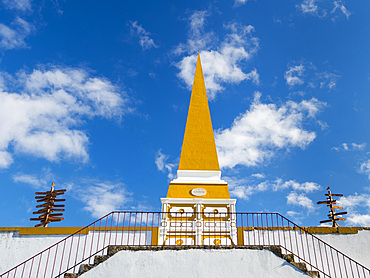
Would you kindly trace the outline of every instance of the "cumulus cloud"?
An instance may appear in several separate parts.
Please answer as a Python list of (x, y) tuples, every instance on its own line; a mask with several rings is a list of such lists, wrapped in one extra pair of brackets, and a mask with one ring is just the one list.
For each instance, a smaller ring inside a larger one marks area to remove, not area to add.
[(132, 193), (128, 192), (125, 188), (124, 184), (120, 182), (103, 181), (97, 180), (91, 179), (93, 180), (86, 180), (79, 184), (78, 189), (76, 189), (76, 185), (73, 186), (78, 198), (85, 204), (84, 208), (87, 212), (91, 213), (91, 216), (95, 218), (99, 218), (112, 211), (122, 209), (126, 207), (128, 203), (132, 202), (131, 197)]
[(0, 49), (8, 50), (11, 49), (22, 48), (26, 47), (25, 38), (29, 36), (34, 30), (34, 26), (21, 18), (18, 17), (8, 26), (0, 22)]
[(343, 143), (337, 147), (333, 147), (332, 149), (338, 151), (350, 151), (363, 150), (365, 148), (366, 144), (366, 143), (359, 144), (355, 143)]
[(230, 128), (220, 129), (215, 132), (216, 146), (217, 146), (220, 166), (224, 168), (232, 168), (238, 165), (251, 166), (255, 166), (263, 163), (274, 156), (277, 151), (297, 147), (303, 149), (309, 145), (316, 137), (315, 132), (305, 130), (302, 125), (307, 119), (313, 118), (326, 104), (314, 98), (298, 102), (289, 101), (279, 107), (275, 104), (265, 104), (260, 102), (260, 93), (256, 93), (255, 98), (249, 110), (237, 117)]
[[(359, 194), (355, 193), (354, 195), (350, 195), (345, 197), (341, 197), (338, 201), (339, 204), (344, 207), (344, 209), (348, 211), (347, 218), (347, 222), (349, 225), (370, 226), (370, 194)], [(361, 212), (358, 211), (361, 210)]]
[(88, 160), (87, 148), (89, 141), (85, 131), (76, 129), (86, 119), (98, 116), (105, 118), (119, 118), (130, 109), (126, 106), (129, 98), (107, 79), (92, 76), (86, 71), (82, 69), (64, 68), (51, 68), (49, 69), (37, 69), (30, 73), (19, 71), (15, 78), (5, 73), (0, 74), (0, 123), (0, 168), (5, 168), (12, 164), (14, 153), (24, 153), (52, 161), (58, 161), (62, 158), (71, 159)]
[(292, 205), (299, 206), (303, 207), (309, 210), (309, 211), (313, 211), (315, 208), (311, 199), (307, 197), (304, 193), (299, 194), (295, 192), (291, 192), (286, 196), (287, 202), (288, 205)]
[(30, 0), (4, 0), (2, 1), (4, 5), (7, 9), (13, 9), (21, 11), (24, 11), (31, 10), (31, 4)]
[(281, 179), (277, 179), (274, 184), (273, 187), (274, 190), (288, 189), (289, 188), (300, 191), (303, 191), (307, 193), (315, 191), (320, 189), (321, 188), (318, 184), (313, 182), (309, 182), (299, 183), (293, 180), (285, 181), (284, 183)]
[(250, 25), (246, 26), (234, 23), (223, 26), (227, 31), (227, 35), (220, 42), (213, 32), (205, 32), (204, 27), (208, 14), (204, 11), (196, 11), (190, 18), (190, 29), (189, 38), (185, 44), (179, 44), (173, 53), (180, 55), (185, 54), (181, 61), (176, 64), (180, 71), (178, 77), (184, 81), (191, 88), (194, 75), (197, 56), (199, 52), (201, 56), (203, 71), (207, 90), (210, 99), (215, 98), (217, 93), (221, 92), (224, 88), (222, 84), (227, 83), (238, 84), (243, 81), (250, 80), (255, 84), (259, 84), (259, 74), (255, 68), (246, 73), (243, 68), (243, 64), (251, 59), (258, 49), (259, 45), (258, 39), (253, 36), (254, 27)]
[(168, 172), (167, 173), (168, 179), (172, 180), (174, 177), (174, 172), (177, 165), (176, 163), (172, 163), (168, 162), (169, 158), (169, 156), (162, 153), (162, 152), (161, 148), (156, 154), (155, 159), (155, 163), (157, 167), (158, 170), (164, 173)]
[(130, 25), (131, 29), (139, 39), (139, 42), (143, 50), (147, 50), (152, 48), (156, 48), (159, 47), (155, 44), (153, 39), (151, 38), (150, 37), (150, 33), (145, 30), (142, 26), (137, 23), (137, 21), (132, 21), (134, 22), (130, 22)]
[(312, 182), (306, 182), (300, 183), (294, 180), (287, 180), (285, 181), (279, 178), (275, 180), (266, 180), (262, 182), (256, 181), (261, 178), (253, 175), (249, 178), (245, 178), (225, 177), (223, 178), (228, 182), (231, 195), (241, 199), (248, 200), (250, 196), (257, 193), (262, 192), (268, 191), (273, 192), (281, 191), (290, 189), (307, 193), (311, 193), (322, 188), (319, 184)]
[(369, 227), (370, 225), (370, 214), (361, 214), (353, 213), (347, 217), (347, 223), (351, 225)]

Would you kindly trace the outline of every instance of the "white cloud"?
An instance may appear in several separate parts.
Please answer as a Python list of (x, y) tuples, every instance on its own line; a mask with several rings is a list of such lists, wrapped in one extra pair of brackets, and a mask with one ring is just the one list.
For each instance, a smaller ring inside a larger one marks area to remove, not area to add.
[[(341, 197), (338, 201), (339, 205), (344, 207), (344, 210), (348, 210), (347, 219), (347, 223), (350, 225), (370, 226), (370, 194), (359, 194), (355, 193), (355, 195), (350, 195), (345, 197)], [(361, 210), (361, 212), (358, 211)]]
[(258, 190), (256, 185), (251, 183), (254, 181), (253, 179), (236, 177), (226, 176), (222, 177), (228, 184), (229, 190), (231, 195), (240, 199), (248, 200), (251, 195), (256, 193)]
[(300, 5), (297, 5), (297, 6), (303, 13), (316, 14), (317, 14), (318, 10), (318, 7), (315, 0), (303, 0)]
[(321, 88), (327, 88), (330, 90), (336, 87), (337, 81), (337, 80), (340, 76), (336, 74), (332, 73), (324, 72), (316, 73), (316, 74), (320, 89)]
[(333, 147), (332, 149), (338, 151), (351, 151), (362, 150), (366, 147), (366, 143), (359, 144), (355, 143), (342, 143), (341, 145), (337, 147)]
[(36, 189), (45, 189), (50, 188), (52, 182), (55, 182), (55, 179), (49, 168), (43, 168), (41, 173), (40, 175), (19, 173), (13, 175), (12, 178), (14, 182), (18, 182), (27, 184)]
[(217, 130), (215, 133), (216, 144), (218, 151), (220, 166), (224, 168), (232, 168), (237, 165), (252, 166), (260, 164), (273, 157), (278, 150), (296, 147), (303, 149), (307, 146), (314, 140), (316, 136), (315, 132), (304, 130), (302, 126), (304, 122), (307, 118), (314, 117), (326, 104), (314, 98), (310, 100), (298, 103), (289, 101), (279, 107), (274, 104), (267, 104), (261, 103), (259, 99), (260, 94), (256, 92), (254, 101), (250, 109), (236, 118), (230, 128)]
[(68, 159), (75, 158), (84, 161), (88, 160), (87, 146), (89, 142), (86, 132), (75, 128), (82, 124), (85, 118), (91, 118), (97, 116), (105, 118), (121, 117), (123, 113), (129, 110), (126, 106), (128, 99), (116, 86), (112, 85), (110, 81), (103, 78), (93, 77), (86, 71), (82, 69), (63, 68), (36, 69), (32, 73), (20, 72), (14, 78), (5, 73), (1, 75), (3, 80), (0, 84), (0, 136), (0, 168), (6, 168), (11, 164), (14, 153), (25, 153), (52, 161), (57, 161), (64, 157)]
[(364, 162), (360, 165), (360, 173), (364, 173), (364, 174), (368, 175), (369, 180), (370, 178), (370, 159)]
[(168, 162), (169, 156), (166, 155), (162, 153), (162, 152), (161, 148), (156, 154), (155, 159), (155, 163), (157, 167), (158, 170), (164, 173), (167, 172), (168, 178), (168, 179), (172, 180), (174, 177), (174, 171), (177, 165), (176, 163), (170, 163)]
[(21, 18), (17, 17), (10, 25), (10, 26), (0, 23), (0, 49), (8, 50), (10, 49), (21, 48), (26, 47), (25, 38), (31, 34), (34, 30), (34, 26)]
[(358, 207), (365, 207), (370, 210), (370, 195), (368, 194), (357, 194), (357, 193), (354, 195), (350, 195), (346, 197), (345, 196), (340, 198), (338, 202), (341, 206), (351, 209)]
[(370, 226), (370, 214), (359, 214), (353, 213), (347, 217), (348, 224), (352, 225), (368, 227)]
[(185, 44), (181, 43), (175, 48), (174, 53), (176, 54), (191, 53), (198, 52), (201, 50), (208, 49), (212, 42), (217, 41), (216, 35), (212, 32), (205, 32), (204, 27), (206, 21), (206, 17), (210, 15), (205, 11), (196, 11), (189, 17), (189, 32), (187, 41)]
[(242, 5), (246, 3), (247, 2), (249, 1), (247, 0), (235, 0), (235, 5)]
[(300, 194), (298, 194), (295, 192), (291, 192), (286, 196), (288, 205), (292, 205), (301, 206), (308, 209), (309, 211), (313, 211), (315, 209), (313, 204), (312, 200), (307, 197), (304, 193)]
[[(307, 14), (321, 18), (325, 18), (330, 15), (330, 14), (334, 16), (332, 20), (335, 18), (334, 14), (339, 11), (341, 13), (346, 16), (347, 20), (351, 14), (351, 12), (345, 7), (344, 2), (345, 1), (327, 1), (307, 0), (303, 0), (301, 3), (296, 5), (296, 8), (302, 12), (303, 14)], [(331, 9), (330, 6), (332, 6), (333, 7), (329, 15), (327, 11)]]
[(31, 5), (30, 0), (2, 0), (3, 3), (7, 9), (13, 9), (23, 11), (31, 10)]
[(284, 182), (280, 179), (278, 179), (274, 182), (276, 183), (272, 185), (273, 190), (277, 190), (286, 189), (290, 188), (294, 190), (303, 191), (307, 193), (315, 191), (320, 189), (321, 188), (318, 184), (313, 182), (309, 182), (299, 183), (293, 180), (286, 181)]
[[(299, 63), (291, 65), (285, 73), (284, 77), (286, 81), (290, 88), (306, 85), (309, 88), (325, 88), (331, 90), (335, 88), (337, 84), (337, 81), (340, 76), (336, 74), (330, 72), (324, 71), (319, 71), (316, 66), (312, 63), (308, 62), (299, 62)], [(300, 92), (296, 92), (296, 94), (303, 94)]]
[(6, 151), (0, 151), (0, 168), (6, 168), (10, 166), (13, 162), (13, 159), (11, 154)]
[(235, 23), (223, 26), (229, 32), (220, 43), (213, 32), (204, 32), (205, 19), (208, 14), (204, 11), (196, 11), (190, 18), (190, 23), (191, 31), (187, 43), (178, 45), (173, 53), (180, 54), (187, 53), (188, 56), (183, 57), (181, 61), (176, 65), (180, 71), (178, 77), (184, 81), (190, 88), (192, 85), (195, 69), (197, 56), (196, 52), (201, 54), (202, 66), (207, 90), (210, 99), (215, 98), (216, 94), (220, 92), (224, 89), (222, 83), (229, 83), (238, 84), (243, 81), (250, 80), (255, 84), (259, 84), (259, 75), (256, 69), (252, 69), (248, 74), (244, 70), (242, 64), (250, 60), (257, 51), (259, 46), (258, 39), (251, 34), (254, 32), (254, 27), (250, 25), (246, 26)]
[(40, 188), (46, 186), (47, 182), (46, 180), (42, 179), (39, 178), (33, 175), (23, 174), (18, 174), (13, 176), (13, 181), (18, 182), (29, 184), (36, 188)]
[(230, 194), (235, 197), (241, 199), (247, 200), (249, 199), (251, 195), (255, 193), (255, 188), (251, 186), (237, 186), (230, 190)]
[(288, 71), (285, 72), (285, 76), (286, 82), (289, 86), (300, 85), (302, 85), (304, 82), (303, 77), (302, 79), (305, 68), (302, 64), (299, 65), (290, 67)]
[(154, 47), (155, 48), (159, 47), (153, 42), (155, 41), (151, 38), (150, 37), (150, 33), (145, 30), (142, 26), (137, 23), (137, 21), (133, 21), (135, 22), (130, 22), (130, 26), (133, 31), (139, 38), (139, 42), (143, 50), (147, 50), (152, 48)]
[(297, 224), (301, 224), (303, 219), (307, 216), (307, 211), (306, 213), (302, 212), (291, 211), (287, 211), (286, 213), (290, 219), (291, 219)]
[(265, 175), (262, 173), (255, 173), (257, 174), (252, 174), (252, 177), (259, 178), (259, 179), (264, 178), (265, 178)]
[(250, 196), (259, 192), (263, 192), (267, 191), (274, 192), (280, 191), (288, 189), (292, 189), (296, 191), (302, 191), (306, 193), (310, 193), (320, 189), (322, 187), (318, 184), (313, 182), (308, 182), (300, 183), (294, 180), (290, 180), (284, 181), (279, 178), (273, 181), (267, 180), (260, 182), (256, 181), (261, 178), (255, 175), (251, 175), (251, 177), (249, 178), (223, 177), (228, 182), (229, 186), (230, 194), (238, 198), (248, 200)]
[(120, 182), (116, 182), (93, 180), (84, 180), (82, 186), (80, 185), (76, 192), (78, 199), (82, 201), (85, 205), (84, 210), (88, 211), (95, 218), (99, 218), (112, 211), (122, 209), (131, 201), (131, 193), (126, 191), (124, 184)]
[(344, 5), (342, 1), (334, 1), (334, 7), (332, 11), (331, 12), (331, 13), (335, 13), (338, 9), (339, 10), (347, 17), (347, 20), (351, 14), (351, 13)]

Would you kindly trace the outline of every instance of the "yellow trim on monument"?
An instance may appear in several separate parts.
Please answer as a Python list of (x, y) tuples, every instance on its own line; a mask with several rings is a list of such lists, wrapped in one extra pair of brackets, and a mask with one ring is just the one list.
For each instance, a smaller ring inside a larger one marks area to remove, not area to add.
[[(0, 227), (0, 232), (19, 232), (19, 235), (68, 235), (73, 234), (77, 232), (82, 229), (84, 228), (82, 227)], [(80, 234), (87, 234), (88, 232), (89, 231), (85, 230)]]
[[(230, 199), (230, 193), (229, 195), (228, 185), (196, 184), (176, 184), (170, 183), (166, 199), (167, 198), (180, 198), (203, 199)], [(206, 194), (203, 196), (195, 196), (191, 194), (191, 190), (195, 188), (202, 188), (206, 190)]]
[(91, 231), (98, 231), (102, 232), (107, 231), (143, 231), (145, 230), (150, 231), (156, 228), (154, 227), (115, 227), (90, 227), (86, 229), (82, 230), (84, 228), (85, 227), (0, 227), (0, 232), (19, 232), (19, 235), (68, 235), (73, 234), (81, 230), (81, 231), (80, 234), (87, 234)]
[[(359, 232), (357, 231), (366, 230), (370, 230), (370, 227), (337, 227), (339, 228), (333, 227), (328, 227), (320, 226), (318, 227), (301, 227), (301, 228), (309, 233), (314, 234), (356, 234)], [(277, 230), (285, 230), (283, 231), (294, 230), (301, 231), (301, 229), (297, 227), (238, 227), (238, 232), (242, 231), (242, 230), (246, 231), (261, 230), (268, 230), (272, 231)]]
[[(84, 227), (0, 227), (0, 232), (19, 232), (19, 235), (69, 235), (75, 233)], [(310, 233), (315, 234), (357, 234), (359, 231), (366, 230), (370, 231), (370, 227), (340, 227), (336, 228), (332, 227), (301, 227)], [(100, 231), (109, 230), (116, 231), (130, 231), (145, 231), (145, 230), (149, 231), (153, 230), (153, 235), (158, 235), (158, 227), (124, 227), (126, 228), (118, 227), (119, 228), (113, 227), (102, 228), (96, 227), (90, 227), (88, 231)], [(242, 235), (242, 231), (263, 230), (301, 230), (296, 227), (270, 227), (266, 228), (256, 227), (237, 227), (238, 235), (238, 242), (242, 242), (242, 238), (239, 238), (239, 234)], [(81, 234), (87, 234), (87, 230), (83, 230)], [(156, 244), (155, 240), (152, 244)]]
[(217, 154), (212, 124), (206, 91), (202, 69), (201, 65), (200, 56), (198, 56), (193, 85), (187, 119), (182, 148), (178, 170), (201, 170), (220, 171)]

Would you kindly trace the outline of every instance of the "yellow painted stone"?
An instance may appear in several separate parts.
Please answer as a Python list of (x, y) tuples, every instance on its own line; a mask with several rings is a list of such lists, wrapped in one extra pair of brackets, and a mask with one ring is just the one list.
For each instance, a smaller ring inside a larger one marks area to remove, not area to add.
[[(203, 184), (178, 184), (170, 183), (167, 195), (167, 198), (190, 198), (213, 199), (230, 199), (230, 193), (229, 195), (228, 185)], [(191, 190), (195, 188), (202, 188), (206, 190), (208, 192), (203, 196), (195, 196), (191, 194)]]
[(198, 57), (194, 79), (193, 86), (189, 108), (183, 142), (179, 166), (178, 170), (211, 170), (218, 171), (220, 170), (218, 160), (212, 125), (203, 74), (201, 64), (200, 57), (198, 54)]

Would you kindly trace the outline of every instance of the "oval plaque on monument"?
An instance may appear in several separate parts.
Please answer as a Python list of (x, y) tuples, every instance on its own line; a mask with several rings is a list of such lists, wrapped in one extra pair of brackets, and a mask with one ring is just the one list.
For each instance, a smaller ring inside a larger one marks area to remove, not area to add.
[(206, 195), (207, 191), (205, 189), (201, 188), (195, 188), (191, 190), (191, 194), (194, 196), (198, 196), (198, 197)]

